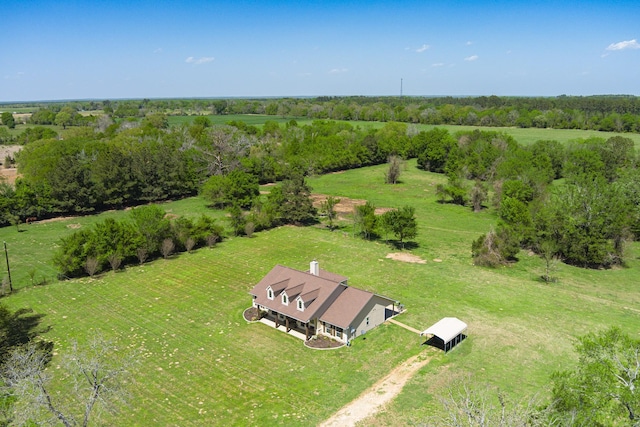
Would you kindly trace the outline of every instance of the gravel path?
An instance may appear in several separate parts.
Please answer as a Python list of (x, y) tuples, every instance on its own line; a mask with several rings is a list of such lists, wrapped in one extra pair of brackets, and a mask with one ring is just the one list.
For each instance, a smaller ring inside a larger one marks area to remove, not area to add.
[(421, 354), (407, 360), (395, 368), (386, 376), (364, 392), (357, 398), (342, 408), (327, 420), (320, 424), (320, 427), (351, 427), (373, 415), (383, 408), (385, 404), (391, 401), (399, 394), (406, 383), (419, 369), (428, 364), (431, 358)]

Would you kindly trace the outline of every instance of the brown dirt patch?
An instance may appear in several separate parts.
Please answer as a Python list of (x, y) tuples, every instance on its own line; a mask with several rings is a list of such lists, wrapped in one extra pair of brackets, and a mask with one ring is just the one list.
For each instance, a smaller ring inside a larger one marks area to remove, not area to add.
[(387, 254), (386, 258), (391, 259), (398, 261), (412, 263), (426, 264), (426, 260), (424, 260), (419, 257), (418, 256), (407, 253), (390, 253), (388, 254)]
[(14, 184), (18, 176), (17, 169), (15, 168), (0, 168), (0, 180), (4, 179), (7, 183), (12, 184)]
[(16, 178), (19, 176), (16, 168), (4, 168), (5, 157), (8, 155), (15, 158), (15, 154), (23, 148), (19, 145), (2, 145), (0, 148), (0, 162), (3, 166), (0, 170), (0, 181), (4, 178), (7, 182), (11, 184), (15, 183)]
[(75, 218), (77, 217), (69, 216), (65, 216), (67, 217), (56, 217), (42, 220), (38, 220), (39, 223), (47, 223), (52, 222), (63, 221)]
[(67, 228), (73, 229), (77, 229), (81, 228), (81, 224), (77, 223), (72, 223), (74, 224), (69, 224), (68, 223)]
[[(359, 199), (351, 199), (347, 197), (333, 196), (341, 200), (334, 209), (338, 215), (338, 218), (343, 219), (349, 215), (353, 214), (355, 207), (365, 205), (367, 200)], [(320, 209), (322, 203), (326, 201), (329, 196), (324, 194), (312, 194), (311, 197), (314, 207)], [(375, 208), (375, 214), (380, 215), (392, 209), (390, 208)]]

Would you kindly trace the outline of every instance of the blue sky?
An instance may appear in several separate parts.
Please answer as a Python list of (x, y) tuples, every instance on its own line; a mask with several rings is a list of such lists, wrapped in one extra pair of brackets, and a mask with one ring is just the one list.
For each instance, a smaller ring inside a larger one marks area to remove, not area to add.
[(4, 3), (0, 28), (0, 101), (184, 97), (399, 95), (401, 78), (404, 95), (467, 95), (534, 96), (616, 94), (640, 95), (640, 2), (635, 1), (373, 1), (140, 1), (33, 1)]

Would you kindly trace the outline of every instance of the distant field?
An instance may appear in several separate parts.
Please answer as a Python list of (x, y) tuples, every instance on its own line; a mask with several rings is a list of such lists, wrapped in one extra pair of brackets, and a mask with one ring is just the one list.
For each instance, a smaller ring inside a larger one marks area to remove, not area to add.
[[(244, 238), (232, 238), (214, 247), (91, 279), (58, 282), (42, 287), (30, 287), (27, 270), (35, 265), (42, 273), (55, 274), (47, 259), (59, 236), (108, 216), (123, 217), (121, 212), (30, 225), (20, 234), (12, 227), (0, 229), (0, 238), (8, 243), (12, 269), (21, 290), (2, 302), (13, 308), (30, 307), (45, 315), (44, 323), (53, 327), (46, 337), (55, 341), (58, 354), (67, 351), (71, 339), (85, 340), (97, 330), (118, 341), (120, 347), (138, 349), (143, 355), (131, 407), (105, 424), (134, 425), (315, 425), (354, 398), (400, 362), (417, 353), (430, 352), (435, 358), (413, 378), (395, 402), (367, 425), (423, 425), (427, 417), (439, 409), (437, 398), (455, 378), (470, 376), (472, 380), (497, 386), (511, 398), (537, 393), (545, 397), (551, 372), (574, 363), (573, 344), (576, 336), (616, 325), (636, 337), (640, 328), (640, 293), (637, 288), (640, 248), (637, 242), (630, 247), (629, 268), (608, 270), (585, 270), (563, 265), (558, 270), (559, 283), (546, 284), (536, 280), (542, 271), (542, 261), (523, 251), (517, 264), (495, 270), (472, 266), (469, 244), (497, 221), (492, 209), (475, 214), (470, 209), (436, 203), (435, 188), (445, 177), (420, 171), (409, 161), (398, 185), (383, 185), (384, 165), (315, 177), (309, 180), (314, 192), (373, 201), (378, 207), (415, 206), (419, 225), (418, 246), (412, 253), (427, 261), (423, 264), (409, 264), (385, 258), (392, 250), (383, 242), (368, 242), (352, 236), (348, 218), (332, 233), (322, 226), (306, 228), (283, 227)], [(397, 319), (421, 330), (444, 316), (456, 316), (469, 324), (468, 339), (446, 356), (421, 345), (420, 337), (394, 325), (385, 325), (354, 341), (354, 346), (334, 351), (315, 351), (304, 348), (300, 341), (259, 324), (246, 324), (240, 314), (252, 301), (247, 292), (276, 262), (303, 270), (314, 257), (323, 268), (348, 276), (350, 284), (400, 300), (408, 310)], [(207, 210), (202, 199), (193, 198), (163, 205), (174, 213), (198, 214)]]
[(24, 124), (16, 124), (16, 125), (14, 129), (8, 129), (9, 133), (14, 136), (16, 136), (22, 133), (27, 128), (39, 126), (49, 128), (59, 133), (63, 130), (62, 126), (52, 125), (44, 125)]
[(20, 114), (21, 113), (32, 113), (38, 110), (40, 108), (38, 107), (14, 107), (0, 104), (0, 113), (3, 112), (7, 111)]
[[(606, 139), (617, 135), (632, 139), (639, 150), (640, 148), (640, 134), (634, 133), (620, 133), (580, 130), (545, 129), (531, 128), (497, 127), (460, 126), (448, 125), (424, 125), (418, 124), (408, 126), (414, 126), (419, 130), (427, 130), (437, 127), (447, 129), (451, 133), (480, 129), (486, 131), (495, 131), (504, 132), (512, 136), (521, 144), (528, 145), (540, 140), (556, 140), (562, 143), (566, 143), (573, 140), (595, 137)], [(260, 128), (266, 121), (272, 121), (283, 124), (295, 119), (301, 125), (309, 124), (314, 120), (305, 118), (294, 118), (277, 116), (236, 114), (238, 115), (207, 115), (213, 124), (224, 124), (230, 121), (241, 121)], [(197, 115), (187, 116), (168, 116), (169, 126), (176, 126), (192, 123)], [(384, 122), (348, 121), (354, 126), (364, 129), (378, 129), (384, 126)], [(8, 130), (13, 135), (19, 135), (25, 128), (35, 126), (18, 124), (15, 129)], [(94, 111), (81, 112), (82, 115), (101, 115), (103, 111)], [(46, 125), (59, 133), (63, 130), (61, 126)]]
[[(521, 144), (528, 145), (540, 140), (556, 140), (564, 144), (572, 140), (598, 137), (606, 139), (618, 135), (632, 139), (635, 143), (636, 147), (640, 149), (640, 134), (632, 133), (618, 133), (583, 130), (546, 129), (532, 128), (498, 127), (461, 126), (453, 125), (426, 125), (419, 124), (415, 125), (418, 130), (428, 130), (436, 127), (448, 129), (450, 133), (480, 129), (486, 131), (495, 131), (504, 132), (512, 136)], [(279, 116), (259, 115), (209, 115), (207, 116), (214, 124), (223, 124), (229, 121), (243, 121), (248, 124), (260, 127), (267, 121), (275, 121), (279, 123), (286, 123), (293, 118), (283, 118)], [(367, 129), (372, 128), (377, 129), (382, 127), (386, 124), (382, 122), (349, 121), (352, 125)], [(186, 123), (190, 123), (198, 116), (169, 116), (170, 125)], [(301, 118), (294, 118), (300, 125), (311, 123), (313, 119)]]
[[(284, 123), (289, 122), (293, 118), (283, 118), (279, 116), (237, 114), (239, 115), (206, 115), (213, 124), (224, 124), (230, 121), (242, 121), (249, 125), (254, 125), (260, 127), (267, 121), (274, 121), (280, 123)], [(168, 116), (169, 125), (180, 125), (185, 123), (190, 124), (197, 116)]]

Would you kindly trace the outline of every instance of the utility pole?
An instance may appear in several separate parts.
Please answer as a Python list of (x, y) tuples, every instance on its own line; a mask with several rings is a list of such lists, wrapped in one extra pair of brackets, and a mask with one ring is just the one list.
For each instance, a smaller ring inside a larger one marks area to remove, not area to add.
[(400, 97), (402, 98), (403, 94), (403, 80), (401, 77), (400, 93)]
[(9, 281), (10, 293), (12, 293), (13, 292), (11, 275), (10, 270), (8, 254), (7, 248), (6, 241), (4, 241), (4, 247), (6, 260), (8, 275)]

